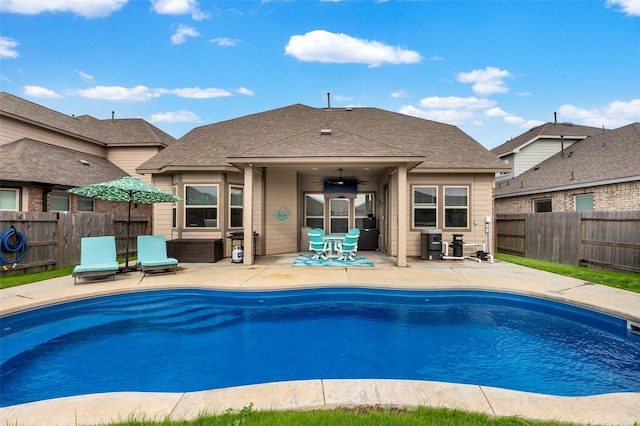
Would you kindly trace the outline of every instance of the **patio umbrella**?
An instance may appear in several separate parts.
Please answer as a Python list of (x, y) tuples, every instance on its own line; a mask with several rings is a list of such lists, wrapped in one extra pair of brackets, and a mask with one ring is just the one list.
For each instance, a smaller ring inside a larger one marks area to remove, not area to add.
[(176, 202), (182, 200), (179, 197), (146, 183), (135, 177), (127, 176), (120, 179), (88, 185), (88, 186), (69, 189), (68, 192), (87, 197), (119, 202), (128, 202), (127, 236), (126, 243), (126, 262), (125, 271), (128, 269), (131, 208), (132, 203), (151, 204), (165, 202)]

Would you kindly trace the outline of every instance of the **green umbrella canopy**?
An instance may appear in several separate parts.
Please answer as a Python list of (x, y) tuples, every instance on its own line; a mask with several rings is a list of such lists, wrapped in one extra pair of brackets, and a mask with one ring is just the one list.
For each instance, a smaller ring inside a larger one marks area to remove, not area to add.
[(110, 201), (129, 202), (147, 204), (166, 202), (176, 202), (182, 199), (172, 194), (159, 189), (152, 185), (146, 183), (135, 177), (127, 176), (120, 179), (93, 184), (83, 187), (69, 189), (68, 192), (79, 195), (92, 198), (97, 198)]

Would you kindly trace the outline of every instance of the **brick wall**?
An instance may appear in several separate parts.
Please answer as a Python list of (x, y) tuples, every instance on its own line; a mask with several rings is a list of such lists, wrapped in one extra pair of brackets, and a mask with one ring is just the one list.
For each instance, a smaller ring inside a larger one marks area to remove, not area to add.
[(533, 213), (533, 200), (543, 198), (551, 198), (552, 202), (552, 212), (575, 211), (575, 202), (574, 195), (593, 193), (594, 207), (594, 211), (629, 211), (640, 210), (640, 181), (599, 186), (540, 194), (495, 199), (495, 214)]

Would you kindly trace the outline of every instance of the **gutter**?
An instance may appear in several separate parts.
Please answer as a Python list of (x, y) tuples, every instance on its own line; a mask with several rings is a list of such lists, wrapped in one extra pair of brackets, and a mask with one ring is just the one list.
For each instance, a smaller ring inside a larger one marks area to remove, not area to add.
[(576, 184), (545, 188), (524, 191), (514, 192), (506, 194), (494, 194), (494, 199), (507, 198), (517, 196), (531, 195), (575, 189), (582, 189), (587, 187), (600, 186), (612, 184), (640, 181), (640, 176), (632, 176), (628, 177), (599, 181), (578, 183)]

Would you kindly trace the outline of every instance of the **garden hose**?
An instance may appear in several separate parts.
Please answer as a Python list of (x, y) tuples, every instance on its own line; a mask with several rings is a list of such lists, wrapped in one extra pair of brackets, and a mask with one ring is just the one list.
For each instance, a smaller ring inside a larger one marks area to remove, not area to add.
[[(12, 225), (10, 228), (6, 229), (0, 233), (0, 264), (5, 271), (8, 268), (4, 265), (12, 263), (14, 268), (24, 257), (27, 251), (27, 241), (25, 235), (19, 230), (18, 230)], [(19, 252), (15, 260), (6, 260), (3, 253), (15, 253)]]

